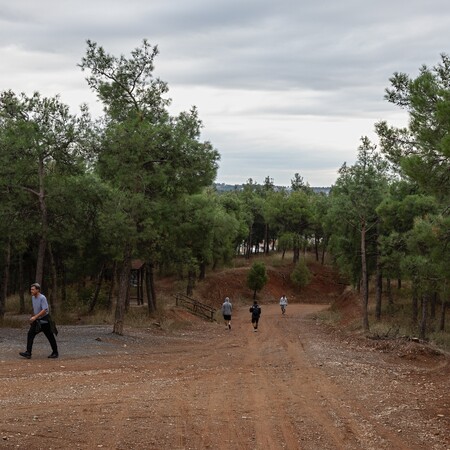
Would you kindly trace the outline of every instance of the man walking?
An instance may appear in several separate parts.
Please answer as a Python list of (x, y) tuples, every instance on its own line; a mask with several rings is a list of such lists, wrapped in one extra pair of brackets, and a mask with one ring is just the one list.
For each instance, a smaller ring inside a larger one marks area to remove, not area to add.
[(227, 328), (231, 330), (231, 325), (232, 305), (229, 298), (230, 297), (226, 297), (224, 302), (222, 306), (222, 312), (224, 319)]
[(19, 352), (20, 356), (29, 359), (31, 359), (33, 343), (36, 335), (42, 331), (44, 333), (50, 344), (53, 352), (47, 357), (52, 358), (58, 358), (58, 349), (56, 341), (50, 322), (48, 301), (45, 296), (40, 292), (41, 289), (38, 283), (31, 284), (32, 303), (34, 315), (30, 319), (30, 328), (27, 337), (27, 348), (25, 352)]

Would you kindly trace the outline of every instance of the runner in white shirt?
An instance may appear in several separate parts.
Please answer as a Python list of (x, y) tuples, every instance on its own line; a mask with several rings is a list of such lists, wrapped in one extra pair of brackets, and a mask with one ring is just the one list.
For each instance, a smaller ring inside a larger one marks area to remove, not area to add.
[(288, 304), (287, 298), (285, 294), (283, 294), (281, 298), (279, 303), (281, 308), (282, 314), (284, 315), (286, 311), (286, 308)]

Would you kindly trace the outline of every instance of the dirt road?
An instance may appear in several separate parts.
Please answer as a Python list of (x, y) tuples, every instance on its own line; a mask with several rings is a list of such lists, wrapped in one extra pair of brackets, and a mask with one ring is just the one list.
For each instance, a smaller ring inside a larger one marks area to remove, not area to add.
[(59, 338), (61, 357), (57, 360), (48, 360), (49, 347), (43, 335), (36, 339), (33, 360), (22, 360), (16, 354), (23, 349), (26, 330), (1, 330), (0, 349), (0, 447), (32, 449), (261, 449), (353, 449), (450, 450), (449, 414), (450, 400), (449, 366), (447, 357), (415, 354), (409, 358), (405, 348), (383, 351), (330, 331), (307, 316), (321, 309), (323, 305), (289, 305), (287, 315), (282, 316), (277, 305), (263, 305), (259, 332), (253, 332), (247, 307), (242, 307), (233, 315), (232, 330), (226, 330), (224, 325), (196, 320), (191, 326), (168, 332), (156, 329), (127, 332), (123, 337), (112, 336), (110, 327), (61, 327)]

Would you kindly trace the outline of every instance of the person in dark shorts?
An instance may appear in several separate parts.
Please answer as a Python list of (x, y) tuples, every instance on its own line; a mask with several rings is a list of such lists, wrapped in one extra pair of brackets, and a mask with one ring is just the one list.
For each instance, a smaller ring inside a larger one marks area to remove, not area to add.
[(224, 302), (222, 306), (222, 312), (225, 323), (227, 328), (231, 330), (231, 325), (232, 305), (229, 298), (230, 297), (226, 297)]
[(257, 332), (259, 319), (261, 315), (261, 308), (258, 304), (256, 300), (255, 300), (253, 304), (250, 308), (249, 310), (252, 315), (251, 317), (251, 321), (254, 329), (254, 332)]
[(279, 302), (283, 316), (285, 314), (287, 305), (288, 305), (288, 301), (286, 296), (284, 293), (280, 299), (280, 302)]

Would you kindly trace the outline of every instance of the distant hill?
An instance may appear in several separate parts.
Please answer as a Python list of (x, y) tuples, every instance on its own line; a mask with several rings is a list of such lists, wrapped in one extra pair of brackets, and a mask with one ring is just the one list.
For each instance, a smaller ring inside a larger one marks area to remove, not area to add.
[[(239, 191), (243, 190), (244, 184), (239, 184), (233, 185), (222, 183), (215, 183), (214, 185), (217, 192)], [(329, 194), (331, 187), (311, 187), (312, 190), (317, 193), (323, 193), (327, 195)], [(275, 190), (281, 190), (286, 189), (284, 190), (290, 191), (291, 189), (290, 187), (276, 186), (274, 186)]]

